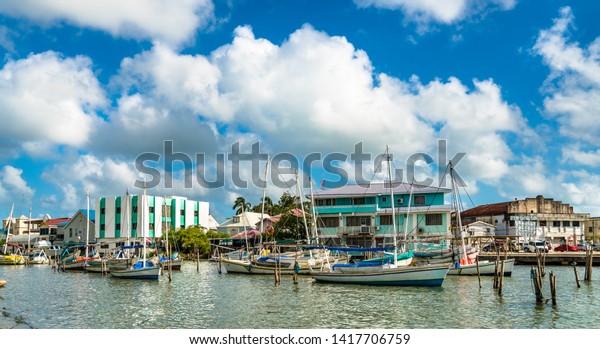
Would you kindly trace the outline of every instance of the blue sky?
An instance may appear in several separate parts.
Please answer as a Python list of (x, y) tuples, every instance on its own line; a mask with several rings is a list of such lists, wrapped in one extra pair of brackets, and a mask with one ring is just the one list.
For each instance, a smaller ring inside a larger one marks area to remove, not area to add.
[[(209, 179), (216, 173), (215, 153), (227, 154), (238, 141), (242, 152), (250, 153), (251, 145), (259, 141), (261, 151), (272, 156), (286, 151), (302, 161), (310, 153), (350, 155), (359, 141), (373, 158), (390, 146), (396, 169), (406, 169), (406, 159), (420, 151), (437, 159), (438, 140), (447, 140), (449, 159), (456, 153), (467, 154), (455, 167), (467, 185), (467, 206), (541, 195), (572, 204), (577, 211), (600, 215), (600, 122), (600, 27), (597, 23), (600, 3), (593, 1), (450, 0), (446, 1), (382, 0), (292, 1), (141, 1), (91, 0), (75, 2), (21, 0), (0, 3), (0, 141), (0, 214), (5, 218), (14, 202), (16, 215), (27, 214), (31, 205), (35, 215), (70, 216), (85, 204), (85, 189), (89, 188), (92, 198), (138, 191), (133, 182), (147, 178), (134, 167), (138, 155), (151, 152), (164, 155), (163, 142), (171, 139), (175, 153), (205, 154)], [(231, 179), (232, 163), (225, 161), (225, 184), (218, 189), (208, 189), (194, 181), (187, 189), (184, 178), (195, 179), (178, 164), (169, 172), (160, 161), (154, 164), (164, 179), (150, 193), (182, 196), (211, 202), (211, 213), (220, 221), (231, 215), (232, 201), (241, 194), (256, 204), (263, 190), (253, 185), (241, 189)], [(315, 183), (338, 176), (324, 172), (322, 163), (317, 161), (311, 170)], [(420, 178), (436, 176), (437, 166), (419, 163)], [(353, 180), (355, 163), (349, 160), (336, 163)], [(370, 164), (363, 165), (366, 179), (382, 180)], [(297, 190), (269, 186), (268, 195), (275, 198), (284, 192)], [(241, 164), (241, 176), (250, 182), (250, 163)], [(165, 177), (173, 177), (173, 188), (165, 188)]]

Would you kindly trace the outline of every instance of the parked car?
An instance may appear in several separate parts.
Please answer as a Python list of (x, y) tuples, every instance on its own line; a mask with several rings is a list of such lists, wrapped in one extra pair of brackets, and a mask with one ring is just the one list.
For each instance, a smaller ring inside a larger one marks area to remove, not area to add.
[(600, 251), (600, 244), (592, 244), (591, 246), (593, 251)]
[(578, 244), (577, 247), (579, 251), (587, 251), (588, 245), (584, 244)]
[(527, 245), (525, 247), (525, 251), (528, 252), (535, 252), (538, 250), (540, 250), (544, 252), (548, 252), (548, 248), (547, 244), (543, 241), (529, 241)]
[(555, 248), (554, 251), (560, 252), (571, 251), (577, 251), (580, 249), (576, 246), (572, 245), (560, 245)]

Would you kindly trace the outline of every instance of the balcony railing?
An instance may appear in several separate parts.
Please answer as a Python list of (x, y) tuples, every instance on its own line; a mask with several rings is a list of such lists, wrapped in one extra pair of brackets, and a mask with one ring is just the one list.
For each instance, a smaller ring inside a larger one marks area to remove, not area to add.
[(350, 227), (338, 227), (337, 230), (338, 235), (374, 235), (376, 231), (377, 227), (373, 226), (354, 226)]

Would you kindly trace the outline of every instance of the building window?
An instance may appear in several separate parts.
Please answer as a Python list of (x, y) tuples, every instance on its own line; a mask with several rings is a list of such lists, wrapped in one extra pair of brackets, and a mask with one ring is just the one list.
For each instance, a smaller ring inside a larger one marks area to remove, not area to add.
[(181, 209), (180, 211), (180, 215), (185, 216), (185, 209)]
[(133, 206), (133, 211), (132, 209), (133, 213), (137, 213), (138, 211), (138, 207), (137, 206)]
[(240, 221), (240, 217), (236, 217), (238, 216), (234, 217), (233, 216), (232, 221), (234, 223), (239, 223)]
[(121, 228), (121, 226), (118, 222), (115, 226), (116, 231), (117, 230), (120, 230)]
[(183, 225), (180, 225), (181, 230), (182, 229), (185, 229), (185, 225), (181, 224)]
[(380, 225), (392, 225), (392, 215), (380, 215)]
[(553, 227), (560, 227), (560, 221), (553, 221)]
[(318, 226), (321, 228), (335, 228), (339, 227), (339, 218), (337, 217), (320, 217), (318, 221)]
[(117, 207), (115, 212), (117, 213), (115, 214), (120, 214), (121, 212), (121, 208), (119, 207)]
[(198, 217), (199, 216), (199, 212), (200, 211), (196, 210), (194, 212), (194, 217)]
[(580, 222), (578, 221), (573, 221), (572, 224), (573, 227), (578, 227), (580, 226)]
[(442, 225), (442, 214), (426, 214), (426, 222), (425, 222), (427, 226), (438, 225)]
[(539, 226), (543, 227), (547, 226), (547, 221), (543, 220), (544, 221), (539, 221)]
[(370, 226), (371, 224), (371, 217), (369, 216), (348, 216), (346, 219), (346, 226), (350, 227), (355, 226)]
[(101, 214), (105, 214), (105, 208), (101, 208), (100, 212)]
[(563, 221), (563, 227), (569, 227), (571, 226), (571, 222), (569, 221)]
[(132, 229), (135, 230), (137, 230), (137, 223), (133, 223), (132, 225)]
[(593, 227), (589, 227), (588, 230), (588, 232), (592, 233), (593, 231)]
[(162, 208), (164, 213), (164, 217), (168, 217), (167, 218), (171, 217), (171, 213), (170, 206), (164, 205), (163, 204), (163, 208)]
[(396, 200), (396, 204), (401, 205), (404, 203), (403, 200), (403, 198), (397, 198)]
[(381, 202), (387, 202), (387, 198), (388, 197), (385, 196), (381, 197)]
[(414, 198), (414, 204), (417, 205), (425, 205), (425, 196), (423, 195), (416, 195)]
[(154, 224), (153, 223), (149, 223), (149, 230), (154, 230)]
[(154, 213), (154, 207), (150, 206), (149, 209), (149, 213)]
[(334, 206), (335, 204), (335, 199), (317, 199), (316, 201), (316, 205), (319, 206)]
[(510, 220), (509, 222), (509, 226), (512, 227), (516, 226), (515, 225), (515, 221), (514, 220)]
[(365, 203), (365, 198), (363, 197), (359, 197), (355, 198), (351, 198), (351, 204), (354, 205), (364, 205)]
[(100, 226), (100, 230), (105, 230), (105, 224), (101, 224)]

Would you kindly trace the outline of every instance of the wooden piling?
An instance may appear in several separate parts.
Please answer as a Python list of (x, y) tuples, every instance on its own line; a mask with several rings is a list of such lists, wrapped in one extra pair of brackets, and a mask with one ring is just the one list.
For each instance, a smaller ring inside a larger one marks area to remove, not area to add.
[(537, 304), (541, 304), (545, 301), (544, 300), (542, 292), (542, 285), (540, 281), (541, 279), (539, 273), (539, 269), (537, 269), (532, 266), (531, 269), (531, 277), (534, 288), (535, 293), (536, 301)]
[(218, 251), (219, 256), (218, 265), (218, 273), (221, 274), (222, 272), (222, 254), (219, 248)]
[(552, 271), (551, 271), (549, 275), (550, 277), (550, 285), (551, 293), (552, 305), (555, 306), (557, 305), (556, 296), (556, 275), (554, 275)]
[(576, 283), (578, 288), (580, 288), (581, 287), (578, 275), (577, 266), (575, 265), (573, 265), (575, 277)]
[(197, 260), (196, 258), (197, 262), (197, 271), (199, 274), (200, 255), (198, 250), (197, 252)]
[(481, 282), (481, 278), (479, 266), (479, 255), (477, 255), (476, 258), (477, 275), (478, 276), (479, 288), (482, 288)]
[(504, 261), (502, 261), (500, 271), (501, 269), (500, 275), (500, 279), (498, 289), (498, 294), (500, 295), (502, 294), (502, 290), (504, 277), (505, 264)]
[(584, 280), (587, 281), (591, 281), (592, 279), (592, 272), (593, 256), (592, 254), (593, 252), (591, 248), (586, 249), (585, 268), (585, 273)]
[(168, 252), (168, 261), (167, 259), (168, 267), (168, 278), (169, 282), (172, 282), (172, 248), (169, 244), (167, 254)]
[(498, 278), (499, 269), (499, 265), (500, 261), (499, 256), (499, 251), (497, 251), (497, 256), (495, 264), (494, 278), (493, 285), (493, 289), (497, 289), (498, 288), (499, 276)]

